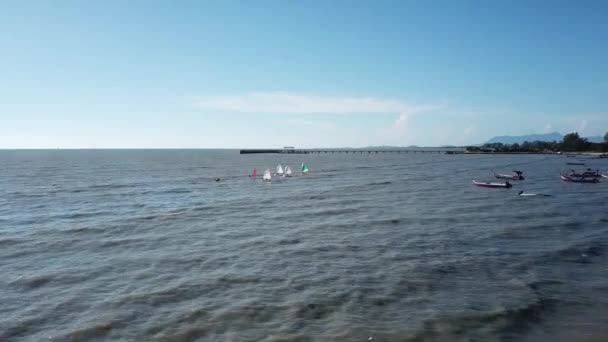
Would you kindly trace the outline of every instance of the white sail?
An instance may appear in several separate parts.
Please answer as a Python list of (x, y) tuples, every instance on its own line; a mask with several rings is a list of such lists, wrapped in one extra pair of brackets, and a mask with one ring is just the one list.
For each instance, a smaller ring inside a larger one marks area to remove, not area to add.
[(290, 167), (288, 166), (286, 166), (285, 169), (285, 175), (289, 177), (290, 176), (292, 175), (292, 171)]
[(263, 176), (263, 180), (266, 181), (271, 181), (271, 174), (269, 169), (268, 169), (264, 172)]
[(279, 164), (276, 169), (276, 174), (279, 175), (283, 175), (284, 172), (282, 166)]

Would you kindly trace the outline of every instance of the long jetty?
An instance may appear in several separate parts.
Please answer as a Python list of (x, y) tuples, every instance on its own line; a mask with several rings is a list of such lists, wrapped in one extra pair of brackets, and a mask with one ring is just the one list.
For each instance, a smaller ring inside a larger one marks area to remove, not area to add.
[(393, 153), (421, 153), (456, 154), (464, 153), (464, 150), (446, 149), (442, 150), (438, 149), (429, 150), (431, 149), (244, 149), (240, 150), (240, 154), (328, 154), (341, 153), (350, 154), (348, 153), (357, 154), (364, 154)]

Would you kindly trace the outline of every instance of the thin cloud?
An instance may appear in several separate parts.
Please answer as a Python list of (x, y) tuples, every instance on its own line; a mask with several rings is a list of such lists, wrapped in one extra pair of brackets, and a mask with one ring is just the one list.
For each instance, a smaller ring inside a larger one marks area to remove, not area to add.
[(253, 113), (311, 114), (336, 114), (369, 113), (397, 113), (405, 115), (435, 110), (441, 107), (436, 105), (414, 105), (396, 100), (368, 97), (339, 97), (303, 94), (278, 91), (274, 92), (254, 92), (239, 94), (195, 97), (194, 103), (197, 108), (230, 112)]
[(293, 126), (301, 127), (305, 127), (309, 129), (324, 131), (328, 131), (333, 130), (337, 128), (336, 124), (329, 122), (317, 121), (298, 119), (289, 119), (281, 121), (285, 124)]

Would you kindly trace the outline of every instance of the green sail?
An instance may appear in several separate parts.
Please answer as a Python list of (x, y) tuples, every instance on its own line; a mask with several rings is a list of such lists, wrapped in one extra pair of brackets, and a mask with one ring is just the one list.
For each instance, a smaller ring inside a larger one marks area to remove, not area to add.
[(309, 170), (307, 165), (306, 164), (302, 164), (301, 169), (302, 172), (308, 172)]

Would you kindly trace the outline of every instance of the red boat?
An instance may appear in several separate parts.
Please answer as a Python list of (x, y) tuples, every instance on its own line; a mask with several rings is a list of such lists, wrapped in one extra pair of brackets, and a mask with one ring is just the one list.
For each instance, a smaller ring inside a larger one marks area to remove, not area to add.
[(491, 188), (510, 188), (513, 186), (507, 181), (504, 183), (483, 182), (480, 182), (473, 180), (472, 181), (475, 186)]

